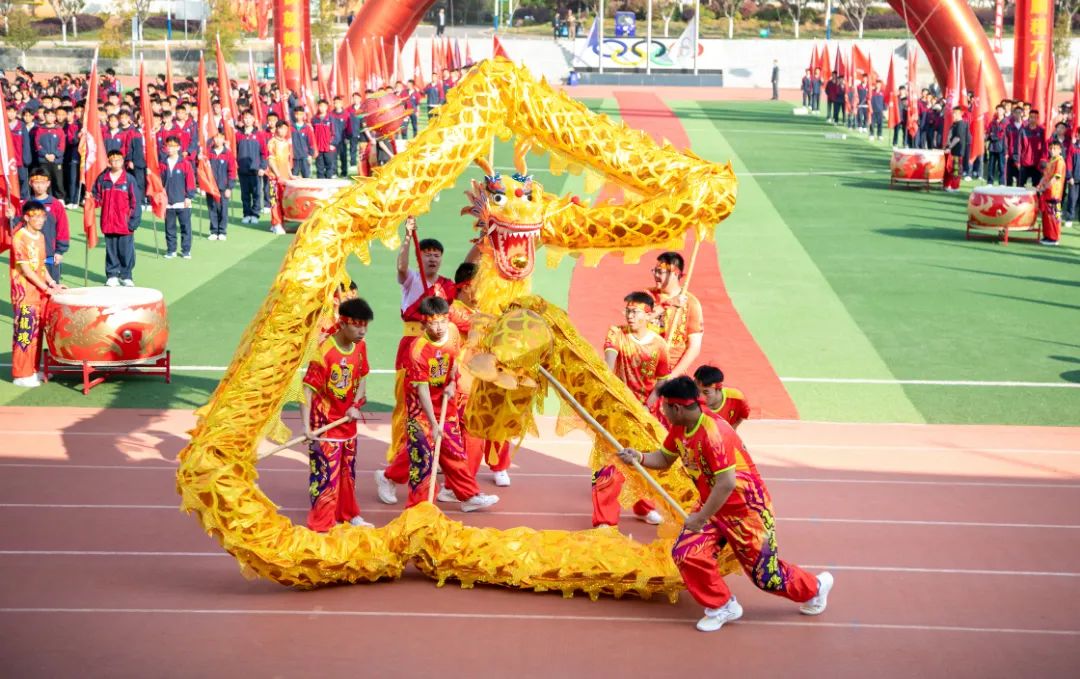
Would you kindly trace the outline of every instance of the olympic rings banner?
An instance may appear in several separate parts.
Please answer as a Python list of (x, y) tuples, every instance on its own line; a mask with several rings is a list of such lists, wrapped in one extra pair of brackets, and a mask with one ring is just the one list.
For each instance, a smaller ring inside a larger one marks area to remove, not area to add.
[[(694, 66), (693, 54), (695, 25), (693, 19), (676, 39), (654, 39), (630, 37), (604, 37), (602, 42), (597, 34), (597, 26), (595, 20), (583, 47), (574, 51), (574, 65), (590, 66), (597, 65), (602, 55), (605, 66), (632, 68), (645, 68), (647, 64), (654, 68), (682, 69)], [(705, 52), (704, 44), (699, 40), (698, 45), (699, 67), (701, 58)]]

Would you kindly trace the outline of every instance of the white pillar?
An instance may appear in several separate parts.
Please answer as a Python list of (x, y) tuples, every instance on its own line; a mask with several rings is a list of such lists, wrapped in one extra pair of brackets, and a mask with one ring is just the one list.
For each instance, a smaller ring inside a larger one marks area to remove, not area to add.
[(698, 59), (699, 45), (700, 23), (700, 13), (701, 5), (700, 0), (695, 0), (694, 27), (693, 54), (693, 74), (698, 76)]
[(647, 0), (647, 20), (646, 43), (646, 73), (651, 75), (651, 53), (652, 31), (652, 21), (653, 17), (652, 12), (653, 5), (652, 0)]
[(597, 24), (598, 32), (598, 45), (599, 67), (599, 74), (604, 72), (603, 52), (604, 32), (604, 0), (599, 0), (599, 4)]

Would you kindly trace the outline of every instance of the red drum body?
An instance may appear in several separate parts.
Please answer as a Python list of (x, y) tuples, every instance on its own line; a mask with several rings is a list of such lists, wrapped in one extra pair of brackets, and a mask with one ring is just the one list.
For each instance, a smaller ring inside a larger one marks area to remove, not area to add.
[(361, 104), (361, 112), (365, 125), (374, 136), (380, 139), (392, 138), (399, 132), (407, 117), (405, 102), (397, 95), (391, 92), (367, 97)]
[(100, 366), (119, 365), (132, 365), (154, 361), (165, 355), (168, 341), (168, 325), (166, 309), (162, 293), (150, 288), (96, 287), (64, 290), (52, 296), (46, 308), (44, 331), (51, 358), (62, 363), (89, 363)]
[(1019, 187), (983, 186), (974, 189), (968, 199), (968, 220), (969, 228), (1028, 230), (1034, 228), (1038, 212), (1037, 194), (1031, 189)]
[(347, 179), (331, 179), (299, 178), (285, 181), (282, 199), (282, 208), (284, 220), (283, 226), (287, 232), (294, 233), (302, 222), (306, 220), (318, 208), (334, 196), (337, 192), (346, 187), (351, 186), (353, 182)]
[(895, 183), (926, 184), (943, 181), (945, 170), (945, 151), (933, 149), (894, 149), (890, 165), (892, 180)]

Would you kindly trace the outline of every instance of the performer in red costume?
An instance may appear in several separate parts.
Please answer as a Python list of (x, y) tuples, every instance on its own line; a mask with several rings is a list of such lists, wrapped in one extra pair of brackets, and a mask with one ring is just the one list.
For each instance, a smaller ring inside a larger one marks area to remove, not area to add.
[[(356, 526), (373, 526), (361, 517), (355, 494), (356, 420), (360, 418), (359, 408), (366, 400), (365, 376), (369, 373), (365, 337), (368, 325), (373, 319), (373, 311), (364, 299), (356, 298), (343, 301), (338, 308), (339, 323), (335, 332), (323, 341), (309, 365), (304, 380), (308, 398), (301, 405), (306, 437), (310, 440), (310, 486), (311, 506), (306, 523), (311, 530), (325, 532), (341, 521)], [(351, 420), (334, 428), (315, 438), (313, 431), (346, 416)]]
[(750, 412), (747, 399), (740, 390), (724, 386), (724, 374), (719, 368), (711, 365), (702, 365), (695, 370), (694, 379), (709, 410), (718, 415), (730, 424), (733, 429), (737, 429), (741, 422), (749, 418)]
[(743, 570), (758, 588), (802, 604), (799, 611), (809, 616), (824, 613), (833, 581), (831, 574), (824, 572), (815, 577), (793, 564), (779, 559), (770, 495), (738, 435), (721, 417), (708, 411), (694, 382), (686, 377), (678, 377), (660, 386), (659, 391), (665, 416), (673, 425), (661, 449), (644, 454), (634, 449), (623, 449), (617, 454), (629, 464), (636, 460), (649, 469), (667, 469), (679, 458), (693, 479), (700, 497), (696, 510), (688, 516), (672, 551), (672, 556), (692, 597), (705, 608), (705, 616), (697, 622), (700, 631), (717, 631), (726, 623), (741, 618), (742, 608), (731, 593), (718, 570), (717, 555), (724, 546), (730, 545)]
[[(423, 333), (414, 340), (404, 361), (405, 378), (406, 442), (408, 453), (408, 479), (410, 491), (407, 507), (428, 499), (428, 484), (437, 482), (433, 477), (434, 452), (440, 436), (439, 465), (445, 475), (447, 487), (437, 494), (440, 502), (460, 501), (462, 511), (469, 512), (492, 506), (499, 501), (498, 496), (480, 493), (474, 476), (470, 474), (456, 406), (454, 402), (457, 376), (456, 359), (459, 352), (459, 335), (449, 321), (449, 304), (440, 297), (425, 297), (416, 309), (422, 318)], [(441, 431), (439, 423), (443, 400), (448, 400)]]
[(1066, 171), (1066, 164), (1061, 155), (1062, 146), (1059, 140), (1052, 140), (1048, 149), (1050, 154), (1041, 180), (1036, 188), (1039, 199), (1039, 203), (1042, 226), (1042, 238), (1039, 242), (1043, 245), (1057, 246), (1060, 236), (1060, 223), (1058, 213), (1063, 191)]
[(671, 251), (660, 254), (652, 271), (655, 287), (648, 290), (659, 307), (660, 312), (657, 316), (657, 324), (664, 339), (668, 342), (672, 376), (689, 374), (690, 368), (700, 353), (704, 331), (704, 324), (701, 304), (695, 295), (683, 289), (683, 280), (685, 269), (683, 256), (677, 252)]
[[(492, 441), (469, 434), (464, 422), (465, 412), (472, 385), (472, 377), (460, 371), (457, 387), (457, 405), (462, 424), (462, 431), (471, 474), (475, 477), (483, 460), (493, 472), (493, 479), (496, 486), (507, 487), (512, 485), (508, 471), (511, 460), (509, 441)], [(472, 318), (475, 314), (472, 282), (478, 270), (478, 265), (468, 261), (460, 264), (455, 274), (456, 297), (450, 306), (449, 315), (450, 322), (454, 325), (462, 338), (467, 338), (472, 324)], [(463, 355), (460, 360), (467, 361), (468, 357)]]
[(10, 270), (11, 302), (13, 313), (12, 375), (14, 385), (24, 387), (36, 387), (40, 385), (37, 371), (40, 363), (41, 341), (45, 308), (50, 294), (64, 287), (53, 280), (45, 264), (46, 254), (46, 240), (43, 231), (47, 215), (45, 207), (39, 201), (29, 201), (22, 207), (23, 226), (12, 236), (12, 265)]
[[(418, 309), (423, 298), (431, 295), (452, 303), (456, 294), (456, 286), (449, 278), (439, 275), (444, 251), (443, 245), (437, 239), (423, 239), (416, 242), (416, 218), (411, 216), (405, 220), (405, 236), (397, 258), (397, 280), (402, 289), (401, 316), (404, 326), (395, 359), (395, 410), (392, 418), (390, 445), (388, 456), (391, 461), (389, 468), (375, 470), (374, 475), (380, 501), (387, 504), (397, 503), (396, 485), (406, 483), (408, 479), (408, 462), (405, 449), (405, 386), (404, 363), (413, 341), (421, 334), (423, 318)], [(410, 254), (415, 243), (420, 266), (418, 270), (410, 270)]]
[[(611, 326), (605, 341), (604, 354), (608, 367), (623, 381), (642, 404), (649, 406), (655, 401), (655, 388), (669, 376), (668, 344), (648, 327), (654, 311), (653, 297), (647, 292), (632, 292), (624, 298), (626, 325)], [(593, 526), (618, 524), (620, 509), (618, 498), (625, 481), (624, 475), (613, 465), (606, 465), (594, 472), (592, 479)], [(633, 511), (636, 516), (653, 525), (659, 524), (662, 518), (651, 499), (641, 499), (634, 504)]]

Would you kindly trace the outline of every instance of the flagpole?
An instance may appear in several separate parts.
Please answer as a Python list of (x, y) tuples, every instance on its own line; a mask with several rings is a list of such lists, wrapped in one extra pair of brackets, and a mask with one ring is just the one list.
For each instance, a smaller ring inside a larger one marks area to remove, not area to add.
[(699, 43), (700, 21), (700, 11), (701, 7), (700, 0), (695, 0), (694, 27), (693, 54), (693, 74), (698, 76), (698, 61)]
[(604, 33), (604, 0), (599, 0), (598, 15), (598, 39), (599, 73), (604, 73), (603, 51)]
[(647, 5), (646, 52), (645, 56), (646, 62), (646, 74), (651, 74), (651, 59), (652, 37), (652, 24), (653, 16), (652, 14), (653, 4), (652, 0), (647, 0)]

